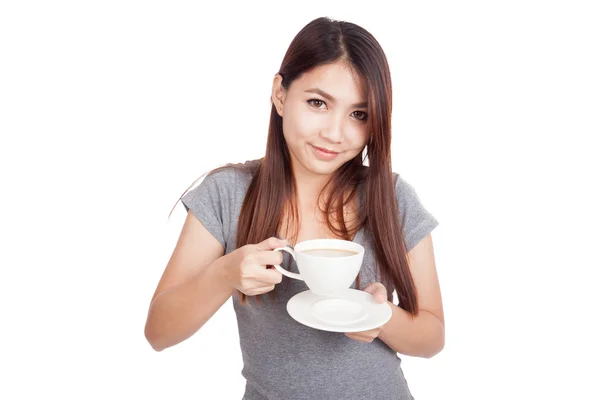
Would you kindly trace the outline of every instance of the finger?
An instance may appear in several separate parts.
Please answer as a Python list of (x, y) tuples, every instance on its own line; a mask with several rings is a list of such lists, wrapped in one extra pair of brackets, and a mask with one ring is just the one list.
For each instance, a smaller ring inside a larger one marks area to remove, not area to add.
[(259, 289), (258, 290), (259, 294), (262, 294), (267, 293), (273, 290), (274, 290), (275, 286), (274, 285), (270, 285), (268, 286), (263, 287)]
[(346, 333), (346, 336), (353, 340), (354, 340), (365, 343), (370, 343), (372, 342), (374, 338), (370, 337), (366, 337), (364, 336), (351, 333)]
[(378, 328), (368, 330), (364, 331), (356, 332), (352, 332), (346, 333), (356, 336), (370, 337), (374, 337), (378, 336), (379, 327)]
[(373, 295), (377, 303), (385, 303), (387, 300), (387, 290), (384, 285), (378, 282), (374, 282), (365, 287), (364, 291)]
[(275, 237), (271, 237), (255, 245), (258, 250), (272, 250), (279, 247), (283, 247), (287, 245), (287, 241), (282, 239), (279, 239)]
[(261, 251), (255, 255), (255, 261), (261, 265), (265, 266), (268, 265), (280, 265), (283, 261), (283, 252), (279, 251)]
[(271, 286), (266, 286), (255, 288), (252, 289), (245, 292), (246, 295), (250, 296), (254, 296), (259, 295), (270, 292), (274, 289), (274, 285), (269, 285)]
[(374, 329), (365, 331), (358, 332), (354, 332), (353, 335), (358, 336), (365, 338), (370, 338), (372, 339), (378, 336), (378, 330), (380, 329)]
[(379, 328), (361, 332), (362, 335), (370, 338), (373, 339), (378, 336), (379, 332)]
[(280, 283), (282, 280), (282, 276), (281, 272), (280, 272), (275, 269), (266, 269), (257, 272), (255, 279), (261, 282), (266, 283), (272, 285)]

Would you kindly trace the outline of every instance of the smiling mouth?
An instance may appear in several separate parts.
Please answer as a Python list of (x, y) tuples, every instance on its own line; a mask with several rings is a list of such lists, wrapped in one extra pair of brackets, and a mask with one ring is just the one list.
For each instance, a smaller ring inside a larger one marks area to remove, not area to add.
[(328, 154), (340, 154), (337, 152), (333, 151), (323, 148), (317, 146), (311, 145), (312, 146), (316, 149)]

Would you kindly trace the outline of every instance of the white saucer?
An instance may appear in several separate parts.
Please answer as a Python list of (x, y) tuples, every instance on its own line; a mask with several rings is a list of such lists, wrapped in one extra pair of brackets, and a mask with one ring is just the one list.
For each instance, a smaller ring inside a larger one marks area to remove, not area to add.
[(388, 322), (393, 312), (387, 303), (377, 303), (371, 294), (356, 289), (348, 289), (340, 296), (319, 296), (309, 290), (296, 294), (287, 302), (287, 310), (291, 317), (300, 323), (316, 329), (334, 332), (358, 332), (377, 328)]

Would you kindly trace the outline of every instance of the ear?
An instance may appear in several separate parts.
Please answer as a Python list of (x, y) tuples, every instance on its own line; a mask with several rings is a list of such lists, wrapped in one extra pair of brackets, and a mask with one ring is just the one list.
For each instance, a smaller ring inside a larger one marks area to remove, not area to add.
[(272, 94), (272, 102), (280, 116), (283, 117), (283, 108), (285, 100), (286, 95), (286, 91), (282, 84), (283, 78), (280, 74), (276, 74), (273, 81)]

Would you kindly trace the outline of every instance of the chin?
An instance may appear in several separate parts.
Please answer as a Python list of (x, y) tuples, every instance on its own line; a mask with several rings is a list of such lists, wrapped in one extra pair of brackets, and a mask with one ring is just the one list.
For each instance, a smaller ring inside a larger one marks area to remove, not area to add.
[(308, 167), (310, 167), (306, 169), (315, 174), (322, 175), (330, 175), (334, 173), (341, 165), (330, 163), (317, 162), (319, 161), (315, 162), (311, 162)]
[(317, 159), (304, 159), (301, 163), (306, 170), (318, 175), (331, 175), (349, 160), (344, 159), (340, 161), (341, 160), (324, 161)]

